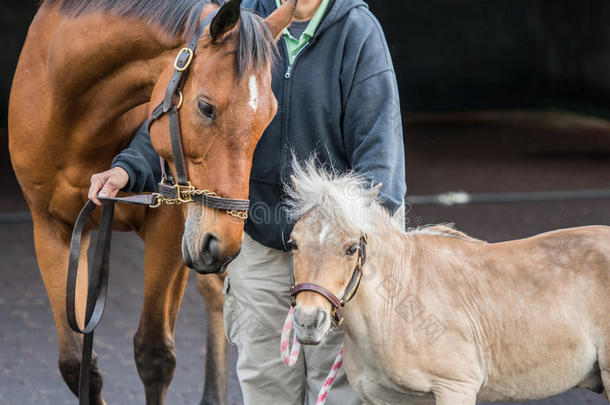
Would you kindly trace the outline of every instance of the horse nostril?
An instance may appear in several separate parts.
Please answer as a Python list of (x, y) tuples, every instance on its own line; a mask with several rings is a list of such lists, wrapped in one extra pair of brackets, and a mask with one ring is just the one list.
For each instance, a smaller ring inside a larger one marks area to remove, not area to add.
[(186, 238), (183, 238), (182, 245), (183, 263), (184, 263), (186, 267), (193, 269), (194, 268), (194, 264), (188, 249)]
[(220, 247), (218, 239), (212, 234), (208, 233), (204, 237), (201, 250), (202, 255), (201, 255), (204, 262), (209, 265), (218, 260), (220, 253)]

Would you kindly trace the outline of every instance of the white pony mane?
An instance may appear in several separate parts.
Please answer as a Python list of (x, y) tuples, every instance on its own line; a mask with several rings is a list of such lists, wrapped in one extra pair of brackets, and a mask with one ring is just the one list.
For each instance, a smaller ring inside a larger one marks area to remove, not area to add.
[(371, 187), (371, 181), (360, 175), (353, 172), (339, 173), (333, 170), (326, 170), (317, 166), (315, 158), (311, 158), (301, 164), (293, 157), (292, 167), (293, 173), (291, 185), (285, 184), (285, 191), (287, 199), (284, 203), (289, 216), (296, 221), (305, 214), (313, 210), (321, 215), (329, 222), (348, 231), (373, 233), (376, 227), (382, 224), (397, 225), (386, 210), (379, 204), (377, 187)]
[(486, 243), (485, 241), (472, 237), (460, 231), (455, 228), (455, 224), (451, 223), (443, 223), (439, 224), (421, 226), (416, 228), (410, 229), (406, 232), (409, 235), (430, 235), (435, 236), (450, 237), (464, 240), (469, 242), (480, 243)]

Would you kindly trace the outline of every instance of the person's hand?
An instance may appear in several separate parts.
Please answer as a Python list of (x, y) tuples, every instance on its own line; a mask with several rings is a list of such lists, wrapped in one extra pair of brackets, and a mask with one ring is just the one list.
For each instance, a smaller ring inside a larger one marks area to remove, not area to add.
[(107, 171), (101, 173), (95, 174), (91, 177), (91, 185), (88, 194), (88, 198), (94, 202), (98, 206), (102, 205), (97, 196), (98, 195), (106, 197), (115, 197), (122, 188), (126, 186), (129, 180), (129, 175), (125, 170), (119, 167), (115, 167)]

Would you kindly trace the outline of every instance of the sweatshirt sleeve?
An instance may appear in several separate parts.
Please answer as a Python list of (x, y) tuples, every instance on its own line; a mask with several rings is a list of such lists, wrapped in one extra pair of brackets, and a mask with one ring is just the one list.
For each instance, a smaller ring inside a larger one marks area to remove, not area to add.
[(352, 69), (349, 94), (344, 103), (343, 130), (345, 146), (352, 169), (370, 178), (375, 184), (383, 183), (380, 195), (383, 204), (393, 215), (403, 203), (406, 194), (405, 165), (405, 156), (399, 96), (396, 78), (387, 46), (381, 29), (374, 20), (371, 34), (360, 48), (360, 52)]
[(122, 191), (138, 193), (141, 192), (153, 192), (157, 190), (157, 184), (161, 178), (161, 168), (159, 156), (153, 148), (149, 133), (145, 122), (138, 130), (134, 138), (128, 148), (123, 151), (113, 159), (111, 167), (122, 167), (129, 174), (129, 181)]

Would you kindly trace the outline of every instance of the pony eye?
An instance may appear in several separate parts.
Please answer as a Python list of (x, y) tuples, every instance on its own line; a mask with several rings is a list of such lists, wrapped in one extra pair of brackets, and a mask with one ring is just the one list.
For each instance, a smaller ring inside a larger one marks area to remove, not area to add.
[(358, 247), (359, 248), (357, 244), (353, 244), (355, 245), (351, 245), (346, 251), (346, 255), (351, 256), (352, 256), (358, 251)]
[(216, 115), (215, 107), (201, 100), (198, 100), (198, 107), (202, 114), (206, 116), (211, 119), (215, 119)]

